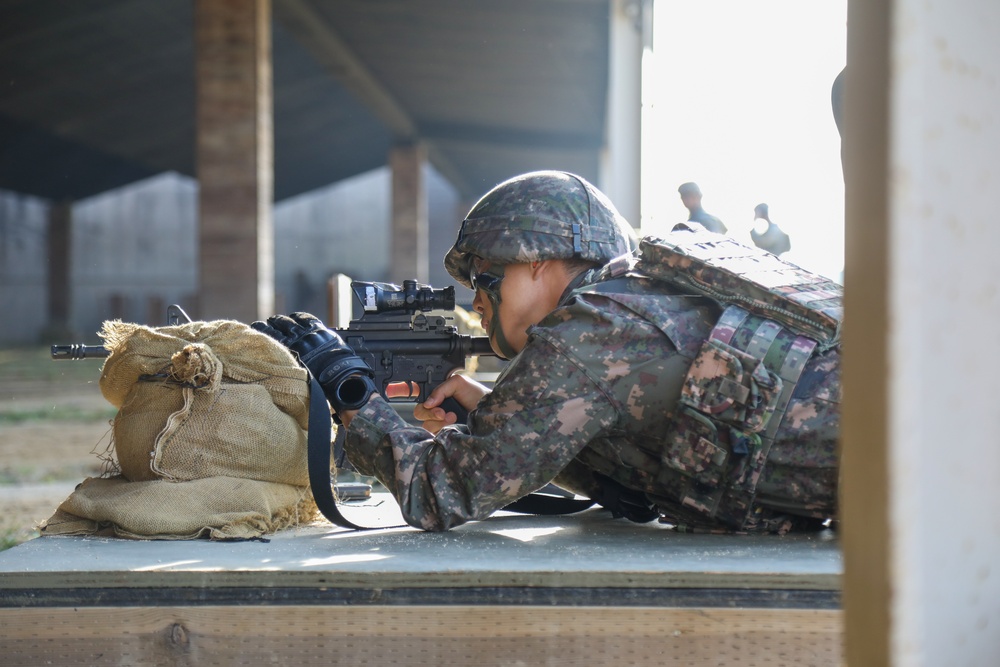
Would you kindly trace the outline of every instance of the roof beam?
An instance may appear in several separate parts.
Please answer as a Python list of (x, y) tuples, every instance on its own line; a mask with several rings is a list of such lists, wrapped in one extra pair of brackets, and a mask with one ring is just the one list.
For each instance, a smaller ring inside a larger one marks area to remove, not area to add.
[[(320, 14), (315, 11), (305, 0), (282, 0), (273, 4), (275, 16), (296, 40), (315, 58), (318, 63), (377, 116), (390, 129), (399, 143), (411, 143), (422, 140), (417, 125), (404, 107), (369, 69)], [(443, 176), (449, 180), (462, 194), (468, 196), (477, 194), (464, 176), (435, 146), (425, 142), (428, 153), (428, 158)]]
[(602, 137), (580, 132), (576, 133), (557, 130), (551, 131), (532, 129), (522, 129), (462, 123), (420, 123), (420, 130), (424, 138), (430, 140), (444, 141), (536, 149), (573, 150), (593, 151), (602, 149)]

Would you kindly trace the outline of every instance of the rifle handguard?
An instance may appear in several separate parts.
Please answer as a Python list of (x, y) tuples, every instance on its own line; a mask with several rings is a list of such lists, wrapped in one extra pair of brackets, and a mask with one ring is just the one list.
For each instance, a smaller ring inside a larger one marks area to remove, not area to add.
[(316, 378), (333, 410), (338, 413), (344, 410), (357, 410), (364, 406), (377, 390), (373, 379), (374, 373), (359, 357), (348, 350), (339, 349), (320, 353), (313, 358), (302, 359), (308, 368), (319, 371)]
[(372, 378), (366, 375), (351, 374), (346, 377), (341, 376), (329, 382), (325, 382), (320, 378), (319, 382), (324, 390), (324, 394), (335, 412), (339, 413), (344, 410), (357, 410), (366, 405), (372, 394), (376, 393), (377, 389)]
[(320, 385), (327, 400), (335, 412), (358, 409), (364, 406), (377, 389), (374, 381), (375, 373), (336, 332), (329, 329), (316, 317), (307, 313), (294, 313), (289, 316), (273, 316), (265, 322), (254, 322), (251, 327), (276, 339), (298, 355), (300, 361), (309, 371)]

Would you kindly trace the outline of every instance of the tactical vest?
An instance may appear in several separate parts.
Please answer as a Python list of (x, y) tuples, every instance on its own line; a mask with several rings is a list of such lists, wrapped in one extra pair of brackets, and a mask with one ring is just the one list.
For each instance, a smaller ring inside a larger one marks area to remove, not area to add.
[(658, 483), (680, 506), (673, 519), (694, 526), (720, 522), (736, 530), (745, 528), (753, 506), (757, 483), (785, 411), (804, 366), (813, 354), (838, 345), (842, 315), (842, 286), (757, 248), (746, 246), (730, 238), (683, 225), (664, 238), (646, 237), (640, 243), (638, 257), (622, 257), (604, 268), (603, 279), (632, 275), (665, 281), (681, 293), (708, 296), (723, 305), (723, 312), (707, 339), (693, 357), (664, 447)]

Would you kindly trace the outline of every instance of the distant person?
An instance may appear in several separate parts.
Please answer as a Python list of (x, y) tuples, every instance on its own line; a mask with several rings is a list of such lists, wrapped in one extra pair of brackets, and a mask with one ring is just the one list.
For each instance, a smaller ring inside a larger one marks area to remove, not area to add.
[(843, 93), (846, 77), (846, 65), (835, 78), (831, 88), (831, 103), (835, 124), (838, 130), (840, 137), (843, 138), (843, 115), (844, 111), (843, 104)]
[(791, 247), (789, 236), (770, 220), (768, 206), (765, 202), (756, 206), (754, 210), (754, 226), (750, 233), (753, 243), (758, 247), (777, 256), (789, 251)]
[(831, 102), (834, 119), (841, 141), (841, 160), (843, 169), (844, 157), (844, 148), (843, 144), (844, 130), (844, 89), (847, 73), (846, 65), (837, 76), (834, 81), (831, 88)]
[(689, 210), (689, 221), (697, 222), (710, 231), (722, 234), (727, 234), (727, 228), (719, 218), (706, 212), (702, 206), (702, 193), (698, 185), (693, 182), (687, 182), (679, 186), (678, 191), (680, 194), (683, 205)]

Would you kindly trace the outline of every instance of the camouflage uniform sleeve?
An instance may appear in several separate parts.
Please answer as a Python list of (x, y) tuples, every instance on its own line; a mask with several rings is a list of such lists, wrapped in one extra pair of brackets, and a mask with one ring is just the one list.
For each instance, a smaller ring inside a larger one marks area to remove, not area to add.
[(422, 428), (410, 426), (381, 397), (374, 397), (352, 420), (346, 439), (346, 452), (360, 472), (376, 476), (394, 495), (408, 524), (426, 530), (444, 530), (471, 520), (480, 519), (550, 482), (592, 439), (620, 420), (619, 410), (586, 369), (550, 342), (533, 336), (527, 347), (510, 363), (493, 390), (470, 415), (469, 426), (445, 427), (435, 437)]

